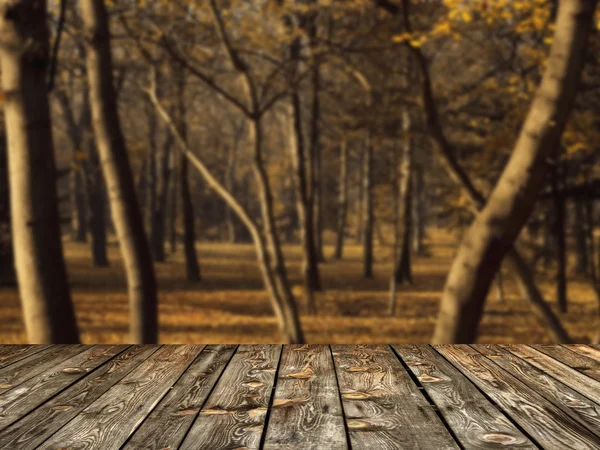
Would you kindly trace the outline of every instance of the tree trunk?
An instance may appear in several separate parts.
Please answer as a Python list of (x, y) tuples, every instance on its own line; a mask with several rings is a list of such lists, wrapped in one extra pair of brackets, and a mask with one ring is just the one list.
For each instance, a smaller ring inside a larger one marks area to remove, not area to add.
[[(180, 195), (183, 225), (183, 245), (186, 267), (186, 277), (188, 281), (193, 282), (201, 281), (201, 272), (196, 249), (195, 222), (195, 216), (189, 183), (188, 159), (182, 154), (179, 163), (179, 169)], [(178, 76), (177, 83), (177, 116), (183, 140), (187, 143), (188, 136), (185, 97), (185, 76), (183, 72)]]
[[(225, 181), (225, 186), (232, 195), (236, 196), (235, 176), (237, 153), (237, 139), (236, 142), (231, 146), (228, 154)], [(236, 226), (231, 208), (226, 205), (225, 212), (225, 220), (227, 232), (227, 241), (232, 244), (237, 242), (237, 237)]]
[(79, 164), (74, 161), (71, 171), (71, 211), (72, 241), (84, 243), (87, 242), (87, 235), (88, 227), (86, 199), (84, 177), (84, 168)]
[(312, 84), (312, 105), (310, 143), (310, 150), (309, 155), (312, 159), (314, 168), (310, 173), (309, 182), (312, 180), (312, 186), (313, 192), (309, 195), (314, 211), (314, 240), (316, 248), (316, 255), (319, 262), (325, 262), (324, 252), (323, 233), (323, 196), (322, 149), (320, 143), (320, 67), (317, 63), (313, 69)]
[(16, 274), (14, 268), (14, 257), (11, 227), (10, 224), (10, 201), (8, 173), (7, 147), (6, 136), (3, 131), (0, 135), (0, 286), (16, 286)]
[[(402, 161), (400, 171), (399, 216), (400, 230), (398, 242), (399, 246), (398, 257), (395, 267), (394, 279), (396, 283), (401, 284), (405, 282), (412, 284), (411, 251), (412, 223), (412, 140), (411, 136), (404, 136)], [(403, 115), (404, 134), (410, 133), (410, 118), (408, 112), (405, 111)]]
[(413, 211), (414, 224), (413, 231), (413, 250), (416, 255), (425, 257), (426, 251), (424, 244), (425, 234), (425, 193), (424, 170), (423, 165), (419, 164), (413, 168), (414, 177), (413, 198), (414, 202)]
[(373, 201), (373, 185), (372, 180), (373, 174), (372, 163), (373, 155), (370, 132), (368, 133), (365, 144), (363, 158), (363, 181), (362, 179), (364, 199), (362, 225), (363, 235), (363, 278), (373, 278), (373, 236), (374, 224)]
[(177, 164), (179, 157), (172, 151), (171, 158), (171, 174), (169, 197), (168, 228), (168, 236), (170, 247), (170, 253), (173, 254), (177, 252), (177, 227), (179, 188), (179, 178)]
[(365, 176), (364, 154), (365, 150), (363, 148), (362, 151), (359, 166), (359, 179), (357, 185), (357, 191), (356, 214), (357, 220), (355, 244), (359, 245), (363, 244), (364, 232), (364, 222), (365, 196), (364, 184)]
[(585, 210), (584, 202), (579, 199), (575, 199), (573, 203), (574, 209), (573, 233), (575, 238), (576, 250), (576, 265), (575, 272), (581, 275), (589, 275), (589, 257), (586, 233)]
[(320, 289), (320, 281), (318, 267), (317, 247), (315, 240), (315, 222), (313, 216), (314, 209), (312, 207), (307, 176), (305, 148), (303, 135), (300, 98), (298, 92), (293, 92), (291, 96), (290, 115), (290, 144), (296, 189), (296, 196), (297, 212), (300, 224), (302, 250), (303, 256), (303, 277), (306, 300), (309, 314), (315, 314), (314, 291)]
[(2, 74), (2, 89), (5, 95), (4, 112), (8, 141), (8, 159), (12, 229), (15, 257), (15, 264), (27, 335), (30, 343), (37, 344), (59, 343), (74, 344), (79, 343), (78, 330), (72, 302), (61, 240), (61, 235), (56, 184), (56, 176), (50, 112), (47, 89), (47, 69), (49, 62), (49, 35), (47, 25), (47, 2), (42, 0), (17, 0), (0, 4), (0, 32), (3, 44), (0, 48), (0, 66)]
[(87, 49), (87, 72), (90, 90), (90, 100), (93, 127), (109, 197), (111, 212), (119, 241), (127, 278), (130, 307), (130, 339), (132, 343), (152, 344), (158, 341), (157, 286), (149, 246), (144, 230), (142, 217), (138, 205), (133, 180), (133, 176), (126, 151), (124, 139), (120, 125), (113, 81), (112, 60), (110, 46), (109, 24), (104, 2), (100, 0), (82, 0), (81, 5)]
[(589, 276), (591, 285), (598, 307), (598, 318), (596, 330), (596, 334), (592, 339), (593, 344), (600, 344), (600, 277), (598, 273), (598, 268), (600, 264), (600, 258), (596, 259), (596, 247), (594, 235), (594, 230), (595, 226), (594, 219), (594, 200), (588, 197), (585, 201), (585, 226), (587, 238), (587, 242), (589, 246)]
[(511, 248), (530, 213), (544, 178), (546, 160), (559, 141), (574, 101), (583, 63), (583, 56), (593, 19), (595, 0), (573, 0), (562, 2), (559, 8), (555, 34), (547, 68), (510, 159), (496, 186), (485, 205), (466, 234), (451, 268), (442, 298), (441, 309), (433, 339), (434, 343), (472, 343), (476, 338), (485, 300), (491, 283), (504, 257)]
[[(152, 230), (153, 220), (157, 207), (157, 194), (158, 182), (157, 163), (158, 157), (157, 128), (157, 120), (155, 112), (151, 105), (146, 105), (147, 112), (146, 112), (148, 124), (148, 147), (146, 185), (146, 198), (144, 203), (146, 208), (144, 211), (144, 222), (146, 231), (148, 236), (152, 237)], [(152, 240), (150, 237), (151, 251), (154, 250), (152, 246)], [(154, 260), (156, 256), (153, 251)]]
[(158, 186), (157, 191), (157, 201), (152, 215), (151, 230), (151, 248), (155, 262), (165, 262), (165, 244), (166, 224), (170, 182), (171, 174), (171, 153), (173, 142), (172, 134), (168, 133), (166, 141), (163, 146), (160, 161)]
[(557, 265), (556, 270), (556, 296), (558, 308), (561, 313), (567, 313), (567, 287), (566, 264), (566, 247), (565, 224), (565, 202), (561, 193), (564, 177), (563, 169), (561, 170), (560, 150), (557, 150), (551, 169), (552, 181), (552, 195), (554, 210), (554, 220), (552, 226), (553, 238)]
[(347, 143), (344, 139), (340, 146), (340, 171), (339, 186), (338, 209), (337, 231), (336, 248), (335, 246), (334, 259), (341, 260), (343, 255), (344, 241), (346, 228), (348, 201), (348, 152)]

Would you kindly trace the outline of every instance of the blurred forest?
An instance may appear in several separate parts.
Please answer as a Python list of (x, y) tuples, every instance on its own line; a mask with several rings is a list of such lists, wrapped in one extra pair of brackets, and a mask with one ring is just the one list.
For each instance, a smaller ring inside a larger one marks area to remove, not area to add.
[(600, 13), (595, 0), (81, 0), (77, 1), (0, 0), (0, 63), (3, 104), (0, 146), (0, 341), (4, 343), (152, 342), (177, 343), (343, 343), (600, 342)]

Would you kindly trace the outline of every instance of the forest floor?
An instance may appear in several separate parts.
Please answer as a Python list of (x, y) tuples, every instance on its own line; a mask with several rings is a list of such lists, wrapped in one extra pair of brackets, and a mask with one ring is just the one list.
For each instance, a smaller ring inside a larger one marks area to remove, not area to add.
[[(335, 261), (328, 257), (334, 249), (326, 247), (326, 262), (321, 265), (324, 291), (316, 296), (319, 312), (315, 317), (303, 315), (302, 321), (309, 343), (428, 343), (432, 335), (445, 278), (457, 245), (452, 237), (438, 232), (428, 245), (431, 256), (417, 258), (414, 262), (414, 286), (400, 286), (398, 293), (396, 317), (390, 317), (387, 311), (389, 295), (390, 248), (376, 248), (375, 278), (370, 280), (361, 278), (361, 247), (349, 244), (343, 261)], [(160, 293), (160, 343), (278, 343), (281, 339), (266, 295), (263, 289), (252, 246), (244, 244), (233, 245), (206, 243), (198, 246), (203, 278), (198, 284), (185, 282), (185, 271), (181, 252), (172, 255), (166, 263), (156, 264)], [(116, 244), (110, 247), (110, 268), (92, 268), (87, 245), (65, 241), (66, 256), (83, 343), (104, 343), (127, 342), (128, 312), (125, 278)], [(521, 300), (511, 275), (504, 275), (504, 301), (498, 298), (496, 286), (492, 289), (486, 307), (478, 343), (550, 343), (548, 335), (530, 312), (527, 304)], [(569, 312), (560, 316), (575, 342), (588, 343), (598, 324), (598, 309), (591, 289), (585, 280), (571, 277), (569, 281)], [(0, 343), (26, 343), (18, 297), (16, 289), (0, 288)], [(303, 312), (299, 246), (285, 247), (289, 270), (300, 307)], [(548, 300), (552, 302), (554, 289), (550, 279), (539, 279), (539, 284)]]

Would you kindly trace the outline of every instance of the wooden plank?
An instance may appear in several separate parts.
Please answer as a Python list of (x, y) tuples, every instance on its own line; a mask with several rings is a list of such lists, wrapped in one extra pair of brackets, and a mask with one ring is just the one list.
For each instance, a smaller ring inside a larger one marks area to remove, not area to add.
[(255, 449), (259, 448), (281, 351), (281, 345), (241, 345), (237, 350), (190, 430), (180, 449), (185, 450), (192, 449), (196, 450), (221, 448), (226, 449)]
[(520, 358), (496, 345), (473, 345), (473, 347), (535, 391), (543, 394), (544, 398), (554, 404), (568, 414), (593, 433), (600, 437), (600, 404), (594, 402), (547, 374)]
[(531, 347), (539, 351), (588, 376), (600, 382), (600, 362), (577, 353), (562, 346), (554, 345), (532, 345)]
[(236, 345), (208, 345), (160, 403), (137, 430), (123, 448), (131, 450), (138, 449), (157, 449), (178, 448), (194, 421), (214, 385), (225, 368), (235, 350)]
[(594, 380), (564, 364), (528, 346), (522, 345), (500, 345), (500, 347), (507, 350), (563, 383), (591, 400), (598, 402), (600, 399), (600, 382)]
[(12, 364), (20, 360), (46, 349), (50, 347), (50, 345), (2, 345), (0, 348), (0, 369)]
[(575, 352), (600, 362), (600, 349), (595, 348), (591, 346), (582, 344), (566, 344), (563, 346)]
[(68, 389), (62, 392), (27, 415), (0, 433), (0, 448), (26, 450), (33, 450), (107, 391), (159, 348), (159, 346), (137, 345), (128, 349), (82, 379)]
[(16, 387), (22, 383), (40, 374), (63, 361), (72, 357), (92, 347), (88, 345), (56, 345), (51, 346), (24, 359), (22, 359), (0, 370), (0, 394)]
[(126, 349), (128, 345), (99, 345), (91, 348), (63, 362), (10, 390), (0, 395), (0, 431), (59, 392), (71, 385), (97, 367), (101, 365)]
[(459, 371), (429, 346), (421, 345), (394, 345), (393, 347), (413, 372), (427, 393), (434, 402), (459, 441), (465, 449), (496, 449), (500, 448), (531, 449), (539, 448), (533, 443), (504, 415)]
[(345, 415), (352, 448), (365, 449), (399, 448), (422, 449), (455, 449), (459, 448), (449, 432), (426, 399), (421, 393), (389, 346), (363, 345), (332, 345), (332, 351)]
[(179, 345), (177, 346), (163, 346), (135, 369), (84, 410), (43, 444), (42, 448), (49, 450), (54, 449), (80, 448), (83, 444), (86, 450), (99, 449), (119, 449), (202, 350), (204, 345)]
[(600, 445), (600, 439), (582, 426), (567, 414), (489, 359), (467, 345), (436, 345), (433, 347), (445, 357), (493, 400), (506, 413), (527, 432), (529, 436), (548, 450), (561, 450), (570, 449), (587, 450), (598, 449)]
[(344, 421), (330, 348), (326, 345), (289, 345), (284, 347), (281, 359), (275, 395), (267, 428), (264, 449), (268, 450), (285, 449), (317, 449), (342, 450), (348, 448)]

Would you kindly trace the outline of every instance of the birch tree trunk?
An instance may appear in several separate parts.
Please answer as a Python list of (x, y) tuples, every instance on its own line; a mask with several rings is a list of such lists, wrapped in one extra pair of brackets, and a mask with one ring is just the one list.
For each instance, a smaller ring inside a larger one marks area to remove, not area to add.
[(81, 4), (86, 46), (87, 72), (90, 90), (90, 101), (93, 127), (109, 196), (111, 212), (119, 241), (127, 278), (130, 307), (130, 339), (132, 343), (156, 344), (158, 337), (157, 286), (149, 246), (144, 230), (142, 217), (138, 205), (131, 169), (119, 120), (114, 87), (108, 18), (104, 2), (100, 0), (82, 0)]
[(336, 248), (335, 246), (334, 258), (338, 260), (342, 260), (347, 220), (348, 198), (348, 152), (347, 143), (344, 139), (340, 146), (340, 169), (339, 186), (338, 209), (337, 231)]
[(63, 253), (57, 200), (56, 177), (50, 111), (47, 89), (47, 69), (49, 62), (49, 35), (47, 25), (46, 0), (13, 0), (0, 2), (0, 34), (3, 44), (0, 48), (0, 66), (2, 74), (2, 89), (5, 95), (4, 112), (8, 141), (8, 157), (11, 215), (16, 270), (28, 341), (33, 344), (63, 343), (75, 344), (79, 342), (79, 338)]
[(563, 0), (559, 6), (556, 28), (547, 68), (510, 159), (496, 186), (485, 205), (466, 234), (451, 268), (443, 295), (440, 312), (433, 339), (433, 343), (469, 343), (474, 342), (490, 285), (504, 257), (510, 250), (528, 217), (542, 184), (546, 168), (546, 159), (558, 144), (574, 101), (581, 73), (588, 36), (592, 25), (596, 0)]

